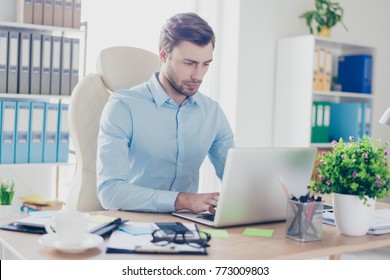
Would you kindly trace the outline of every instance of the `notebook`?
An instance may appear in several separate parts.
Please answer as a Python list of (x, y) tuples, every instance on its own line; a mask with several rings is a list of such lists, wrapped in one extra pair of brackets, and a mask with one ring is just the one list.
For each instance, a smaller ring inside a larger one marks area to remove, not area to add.
[[(45, 224), (49, 222), (52, 218), (56, 211), (40, 211), (38, 212), (32, 212), (31, 215), (15, 221), (4, 225), (0, 225), (0, 229), (12, 231), (16, 231), (20, 232), (38, 234), (46, 234)], [(109, 235), (127, 221), (120, 218), (111, 217), (103, 215), (94, 215), (90, 216), (90, 220), (87, 226), (87, 231), (91, 233), (103, 236)]]
[(307, 189), (312, 173), (317, 152), (317, 149), (313, 147), (301, 148), (233, 148), (229, 150), (226, 161), (221, 190), (215, 216), (208, 213), (203, 213), (199, 214), (186, 211), (180, 211), (172, 213), (173, 215), (187, 219), (214, 227), (219, 227), (240, 225), (267, 222), (281, 221), (286, 219), (286, 210), (287, 204), (286, 197), (281, 186), (280, 179), (284, 181), (290, 193), (299, 196), (307, 193)]

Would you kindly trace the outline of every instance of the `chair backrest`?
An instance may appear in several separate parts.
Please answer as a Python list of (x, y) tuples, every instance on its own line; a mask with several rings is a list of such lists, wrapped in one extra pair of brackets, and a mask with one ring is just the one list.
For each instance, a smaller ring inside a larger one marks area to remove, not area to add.
[(90, 74), (80, 80), (72, 93), (69, 109), (69, 122), (70, 134), (74, 145), (76, 156), (76, 170), (70, 190), (69, 190), (66, 207), (73, 210), (88, 211), (101, 210), (102, 208), (96, 194), (96, 167), (97, 139), (101, 114), (111, 92), (123, 88), (129, 88), (137, 84), (147, 81), (153, 73), (159, 70), (159, 61), (158, 56), (148, 51), (131, 47), (111, 47), (101, 51), (97, 60), (97, 73)]

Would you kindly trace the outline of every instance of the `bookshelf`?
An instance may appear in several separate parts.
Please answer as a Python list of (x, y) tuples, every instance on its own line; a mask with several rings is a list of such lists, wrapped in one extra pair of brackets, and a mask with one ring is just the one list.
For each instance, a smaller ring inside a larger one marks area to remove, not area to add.
[[(367, 119), (370, 123), (367, 125), (372, 127), (372, 113), (375, 96), (374, 80), (375, 52), (376, 51), (374, 47), (309, 35), (280, 38), (277, 45), (276, 76), (274, 107), (274, 123), (273, 142), (274, 146), (292, 147), (296, 146), (300, 147), (313, 146), (326, 149), (331, 147), (330, 142), (316, 143), (311, 143), (312, 121), (312, 106), (313, 102), (329, 102), (337, 104), (356, 102), (367, 104), (371, 107), (371, 114), (367, 115)], [(367, 54), (372, 55), (373, 63), (372, 89), (370, 94), (360, 93), (354, 92), (313, 90), (313, 81), (315, 49), (319, 47), (329, 49), (332, 54), (332, 76), (337, 76), (338, 57), (342, 55), (363, 54)]]
[[(40, 194), (44, 196), (53, 196), (58, 199), (59, 198), (60, 176), (63, 172), (60, 170), (74, 169), (75, 161), (73, 146), (71, 142), (69, 144), (69, 157), (68, 162), (56, 162), (0, 164), (0, 175), (4, 178), (15, 178), (15, 184), (18, 185), (17, 192), (17, 196), (33, 193)], [(0, 30), (4, 30), (21, 34), (22, 32), (26, 33), (35, 34), (64, 38), (77, 39), (79, 44), (78, 48), (77, 71), (77, 81), (85, 76), (85, 66), (87, 34), (87, 22), (81, 23), (80, 28), (73, 28), (57, 26), (51, 26), (4, 21), (0, 21)], [(0, 101), (44, 102), (47, 103), (66, 104), (70, 104), (70, 96), (74, 86), (69, 88), (68, 94), (57, 94), (34, 92), (29, 91), (24, 93), (18, 91), (9, 92), (6, 90), (0, 90)], [(32, 59), (30, 56), (30, 67), (32, 67)], [(32, 38), (29, 46), (32, 47)], [(55, 189), (50, 188), (53, 184)], [(63, 45), (60, 46), (62, 52)], [(60, 68), (63, 62), (61, 60)], [(43, 45), (41, 40), (40, 46)], [(21, 46), (19, 42), (18, 48)]]

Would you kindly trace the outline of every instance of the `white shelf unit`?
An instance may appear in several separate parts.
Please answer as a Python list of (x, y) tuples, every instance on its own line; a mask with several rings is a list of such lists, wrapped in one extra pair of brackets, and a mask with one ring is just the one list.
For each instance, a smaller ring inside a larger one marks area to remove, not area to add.
[[(363, 102), (370, 103), (372, 110), (375, 96), (374, 82), (375, 70), (375, 48), (368, 46), (318, 37), (311, 35), (304, 35), (279, 39), (277, 45), (276, 74), (274, 109), (274, 120), (273, 145), (277, 147), (302, 147), (313, 146), (321, 148), (329, 148), (331, 143), (311, 143), (311, 133), (312, 105), (313, 101), (327, 101), (335, 103), (346, 102)], [(373, 56), (373, 69), (372, 90), (371, 94), (329, 91), (313, 91), (314, 54), (316, 47), (322, 47), (330, 49), (332, 56), (332, 76), (335, 76), (337, 72), (337, 60), (340, 55), (355, 54), (369, 54)]]
[[(79, 79), (85, 76), (86, 62), (85, 63), (87, 40), (87, 23), (82, 23), (80, 29), (62, 27), (20, 23), (0, 21), (0, 27), (12, 31), (18, 31), (37, 32), (48, 35), (80, 39), (79, 74)], [(59, 190), (59, 168), (70, 166), (74, 166), (75, 164), (74, 159), (67, 163), (62, 162), (46, 163), (34, 163), (12, 164), (0, 164), (0, 172), (11, 169), (19, 170), (23, 173), (24, 169), (45, 168), (55, 168), (55, 197), (58, 198)], [(8, 93), (0, 92), (0, 100), (14, 100), (39, 101), (53, 103), (65, 103), (69, 104), (70, 100), (70, 95), (50, 95), (30, 94)], [(73, 145), (70, 142), (70, 149)], [(71, 155), (74, 151), (70, 150)]]

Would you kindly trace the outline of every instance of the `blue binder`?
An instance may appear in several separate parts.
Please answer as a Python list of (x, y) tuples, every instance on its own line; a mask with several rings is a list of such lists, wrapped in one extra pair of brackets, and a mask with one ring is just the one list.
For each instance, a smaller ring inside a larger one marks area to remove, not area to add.
[(349, 137), (352, 136), (356, 139), (362, 136), (368, 132), (365, 128), (366, 122), (366, 106), (364, 103), (354, 102), (346, 102), (348, 103), (331, 104), (331, 108), (330, 127), (329, 132), (331, 140), (338, 140), (342, 137), (344, 142), (349, 142)]
[(362, 118), (361, 129), (362, 133), (360, 134), (364, 135), (371, 136), (371, 127), (372, 111), (372, 107), (371, 103), (362, 103)]
[(41, 102), (31, 102), (30, 116), (29, 137), (30, 142), (29, 149), (29, 163), (43, 163), (43, 145), (44, 123), (44, 117), (45, 103)]
[(57, 158), (57, 146), (58, 122), (58, 118), (59, 104), (49, 103), (45, 103), (45, 120), (44, 139), (44, 143), (43, 162), (48, 163), (56, 162)]
[(16, 133), (15, 140), (16, 138), (15, 149), (15, 163), (28, 163), (29, 147), (29, 129), (30, 107), (30, 102), (22, 101), (18, 101), (16, 108)]
[(69, 142), (69, 130), (68, 113), (68, 109), (69, 105), (67, 104), (60, 104), (58, 131), (58, 137), (57, 158), (57, 162), (68, 162)]
[(2, 101), (1, 120), (2, 124), (1, 125), (1, 149), (0, 164), (13, 164), (15, 161), (15, 128), (16, 106), (16, 101)]
[(338, 68), (338, 79), (341, 86), (343, 92), (368, 93), (371, 93), (372, 73), (372, 55), (360, 54), (362, 55), (347, 55), (339, 57)]

